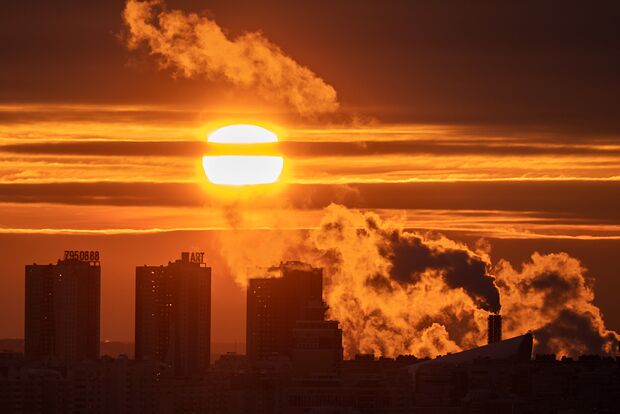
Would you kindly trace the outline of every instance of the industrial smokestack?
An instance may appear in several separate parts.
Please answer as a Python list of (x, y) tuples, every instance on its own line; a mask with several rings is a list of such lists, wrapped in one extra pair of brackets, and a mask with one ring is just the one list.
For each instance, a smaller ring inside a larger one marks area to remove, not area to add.
[(497, 314), (491, 314), (488, 318), (488, 343), (490, 344), (496, 342), (502, 341), (502, 319), (501, 315)]

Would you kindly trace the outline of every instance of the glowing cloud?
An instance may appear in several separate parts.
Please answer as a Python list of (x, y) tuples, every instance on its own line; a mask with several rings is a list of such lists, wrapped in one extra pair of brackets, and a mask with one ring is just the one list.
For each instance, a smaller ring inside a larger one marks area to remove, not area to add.
[(158, 56), (161, 67), (170, 68), (188, 78), (202, 76), (212, 79), (222, 79), (241, 87), (253, 89), (264, 97), (277, 99), (291, 105), (299, 114), (307, 116), (322, 113), (334, 112), (339, 106), (335, 89), (324, 81), (309, 69), (299, 64), (258, 32), (248, 32), (231, 40), (216, 22), (204, 15), (173, 10), (165, 11), (158, 9), (165, 4), (159, 0), (146, 1), (128, 0), (123, 15), (128, 30), (127, 47), (133, 50), (145, 44), (153, 55)]

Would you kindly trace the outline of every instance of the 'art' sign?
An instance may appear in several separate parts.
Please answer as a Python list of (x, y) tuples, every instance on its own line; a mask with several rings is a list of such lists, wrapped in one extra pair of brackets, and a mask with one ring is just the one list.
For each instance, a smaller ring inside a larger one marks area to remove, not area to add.
[(191, 252), (189, 261), (193, 263), (204, 263), (204, 252)]

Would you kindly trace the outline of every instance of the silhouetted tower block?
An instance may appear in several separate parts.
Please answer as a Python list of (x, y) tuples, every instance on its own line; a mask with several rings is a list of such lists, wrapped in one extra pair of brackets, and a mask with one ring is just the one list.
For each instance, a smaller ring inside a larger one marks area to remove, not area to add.
[(41, 265), (25, 265), (25, 355), (29, 358), (53, 358), (68, 362), (99, 358), (100, 336), (100, 273), (99, 252), (89, 252), (74, 252), (83, 254), (81, 257), (72, 253), (71, 259), (58, 260), (57, 264)]
[(326, 309), (325, 305), (322, 299), (322, 270), (300, 262), (286, 262), (266, 270), (266, 277), (250, 278), (247, 293), (247, 353), (250, 364), (276, 353), (282, 355), (290, 356), (294, 346), (293, 329), (297, 321), (323, 321)]
[(502, 340), (502, 319), (501, 315), (497, 314), (491, 314), (488, 318), (488, 344), (498, 342)]
[(169, 262), (167, 266), (146, 266), (136, 267), (136, 306), (135, 355), (137, 360), (152, 359), (172, 365), (175, 376), (189, 376), (200, 375), (208, 369), (210, 357), (211, 282), (211, 269), (203, 263), (204, 253), (189, 253), (183, 252), (180, 260)]

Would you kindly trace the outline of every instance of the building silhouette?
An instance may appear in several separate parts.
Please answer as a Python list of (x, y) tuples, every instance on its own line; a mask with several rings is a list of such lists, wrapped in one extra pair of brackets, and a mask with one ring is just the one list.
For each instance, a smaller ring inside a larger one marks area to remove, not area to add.
[(326, 308), (322, 299), (322, 269), (313, 267), (307, 264), (295, 261), (282, 263), (278, 266), (266, 269), (260, 277), (250, 278), (247, 291), (247, 325), (246, 344), (249, 363), (253, 364), (275, 354), (291, 357), (294, 346), (293, 329), (297, 321), (323, 321)]
[(620, 358), (583, 355), (577, 359), (541, 354), (532, 359), (534, 339), (531, 333), (502, 340), (502, 317), (496, 313), (488, 317), (488, 344), (430, 359), (403, 354), (394, 358), (360, 353), (343, 361), (342, 331), (338, 321), (325, 321), (326, 307), (322, 299), (322, 270), (300, 262), (287, 262), (264, 270), (248, 282), (248, 356), (229, 352), (209, 367), (211, 269), (204, 264), (202, 253), (181, 253), (181, 259), (161, 266), (136, 267), (136, 360), (124, 356), (98, 358), (100, 266), (95, 252), (70, 252), (55, 265), (26, 265), (26, 355), (11, 351), (0, 351), (0, 413), (142, 413), (165, 414), (212, 413), (229, 414), (390, 413), (617, 412), (620, 395)]
[(305, 376), (330, 375), (335, 376), (340, 374), (343, 361), (342, 334), (338, 321), (312, 321), (300, 320), (295, 323), (292, 332), (294, 341), (291, 356), (292, 374), (297, 377)]
[(211, 293), (211, 268), (206, 266), (203, 261), (204, 254), (183, 252), (180, 259), (163, 266), (146, 266), (136, 267), (135, 359), (140, 360), (150, 359), (163, 362), (171, 366), (175, 376), (199, 376), (209, 368), (210, 348)]
[(100, 342), (100, 271), (99, 252), (78, 252), (70, 256), (65, 252), (65, 260), (58, 260), (57, 264), (39, 265), (25, 265), (25, 357), (30, 358), (51, 358), (69, 362), (98, 358)]
[(488, 344), (498, 342), (502, 340), (502, 319), (501, 315), (497, 314), (491, 314), (488, 318)]

